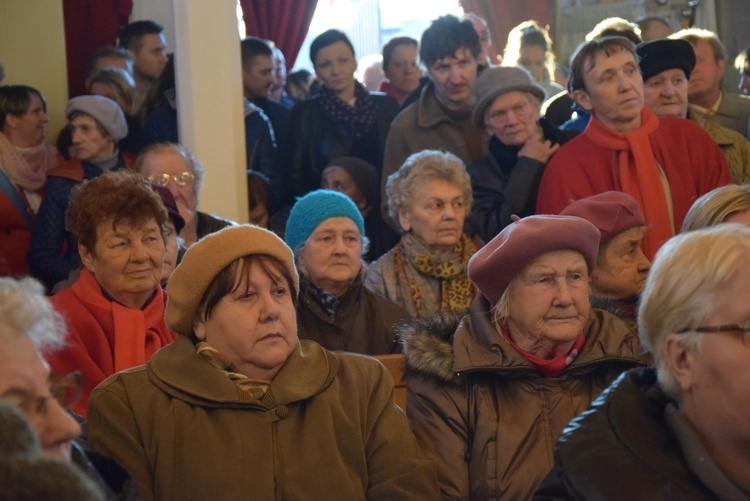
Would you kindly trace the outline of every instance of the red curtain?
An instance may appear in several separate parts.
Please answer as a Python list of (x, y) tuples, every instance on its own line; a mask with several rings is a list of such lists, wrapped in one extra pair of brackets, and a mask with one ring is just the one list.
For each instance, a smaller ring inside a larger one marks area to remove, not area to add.
[(85, 79), (87, 75), (87, 62), (94, 49), (107, 44), (115, 44), (121, 26), (127, 25), (133, 6), (132, 0), (63, 0), (63, 6), (69, 97), (85, 94)]
[(272, 40), (275, 44), (285, 55), (287, 71), (293, 67), (300, 49), (308, 31), (318, 0), (240, 0), (246, 28), (247, 35)]
[(491, 33), (493, 44), (496, 54), (492, 55), (493, 61), (497, 61), (494, 56), (502, 54), (510, 31), (517, 25), (526, 20), (535, 20), (542, 26), (551, 25), (554, 17), (555, 0), (527, 0), (523, 1), (511, 0), (460, 0), (465, 11), (478, 15), (487, 21)]

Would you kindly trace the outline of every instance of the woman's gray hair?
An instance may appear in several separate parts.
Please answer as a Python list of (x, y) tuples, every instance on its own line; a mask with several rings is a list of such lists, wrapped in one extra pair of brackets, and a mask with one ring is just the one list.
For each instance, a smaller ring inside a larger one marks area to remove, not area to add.
[(657, 253), (649, 274), (641, 299), (638, 316), (639, 336), (644, 347), (653, 354), (658, 371), (658, 378), (664, 392), (679, 402), (682, 390), (670, 371), (664, 356), (665, 339), (670, 334), (688, 330), (680, 339), (689, 349), (700, 350), (702, 335), (688, 331), (705, 324), (715, 309), (719, 296), (741, 271), (750, 267), (750, 228), (741, 224), (727, 223), (678, 235), (666, 242)]
[(32, 278), (25, 278), (18, 280), (8, 277), (0, 277), (0, 340), (7, 341), (27, 336), (40, 352), (50, 352), (60, 348), (64, 343), (66, 335), (66, 324), (61, 315), (57, 313), (45, 295), (44, 287), (36, 280)]
[(428, 181), (438, 179), (452, 183), (463, 191), (467, 216), (470, 211), (473, 199), (471, 183), (464, 164), (456, 155), (448, 152), (433, 150), (423, 150), (409, 156), (399, 170), (389, 176), (386, 187), (388, 210), (390, 216), (394, 221), (399, 222), (399, 212), (409, 206), (412, 199), (414, 188)]

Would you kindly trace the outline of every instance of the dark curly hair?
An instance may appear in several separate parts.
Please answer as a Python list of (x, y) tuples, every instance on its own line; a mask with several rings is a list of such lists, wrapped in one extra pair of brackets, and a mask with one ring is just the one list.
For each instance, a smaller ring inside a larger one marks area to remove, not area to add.
[(161, 230), (163, 238), (166, 234), (165, 224), (168, 219), (168, 212), (161, 199), (144, 177), (135, 172), (123, 170), (104, 174), (81, 184), (73, 188), (65, 219), (65, 228), (73, 234), (75, 239), (93, 254), (97, 241), (97, 228), (102, 223), (111, 221), (113, 227), (122, 224), (138, 227), (145, 225), (151, 219), (155, 219)]
[(476, 59), (481, 52), (481, 45), (479, 36), (471, 21), (467, 19), (462, 21), (452, 15), (444, 15), (433, 21), (427, 29), (423, 32), (419, 50), (421, 62), (428, 68), (437, 61), (446, 57), (453, 57), (459, 49), (468, 49)]

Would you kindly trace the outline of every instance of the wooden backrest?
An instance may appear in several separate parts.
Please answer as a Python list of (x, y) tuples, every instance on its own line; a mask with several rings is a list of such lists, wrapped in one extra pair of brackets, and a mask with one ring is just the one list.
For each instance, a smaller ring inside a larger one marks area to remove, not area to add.
[(394, 383), (394, 402), (406, 413), (406, 384), (403, 378), (404, 370), (404, 358), (403, 354), (389, 354), (385, 355), (380, 355), (373, 357), (380, 361), (385, 366), (392, 376)]

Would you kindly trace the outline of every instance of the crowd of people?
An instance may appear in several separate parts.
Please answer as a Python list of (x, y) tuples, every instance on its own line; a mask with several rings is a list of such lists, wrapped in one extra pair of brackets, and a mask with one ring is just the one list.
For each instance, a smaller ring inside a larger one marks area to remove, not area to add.
[[(91, 55), (86, 95), (70, 98), (56, 146), (45, 143), (46, 101), (41, 90), (25, 85), (0, 85), (0, 341), (0, 491), (7, 482), (29, 499), (59, 494), (61, 499), (532, 499), (750, 499), (750, 430), (742, 402), (750, 403), (744, 380), (750, 347), (750, 98), (721, 88), (727, 53), (717, 34), (696, 27), (675, 32), (659, 18), (602, 20), (577, 47), (560, 82), (549, 31), (531, 19), (512, 29), (504, 51), (494, 51), (488, 24), (477, 15), (445, 16), (434, 19), (419, 39), (398, 36), (385, 43), (372, 82), (358, 81), (356, 49), (344, 31), (330, 28), (312, 41), (309, 56), (315, 73), (287, 73), (283, 53), (270, 41), (248, 36), (240, 42), (246, 145), (249, 225), (197, 210), (206, 167), (179, 140), (174, 64), (160, 24), (136, 20), (122, 29), (118, 45), (101, 47)], [(407, 391), (404, 410), (393, 402), (394, 379), (377, 357), (400, 356)], [(748, 47), (734, 62), (748, 92)]]

